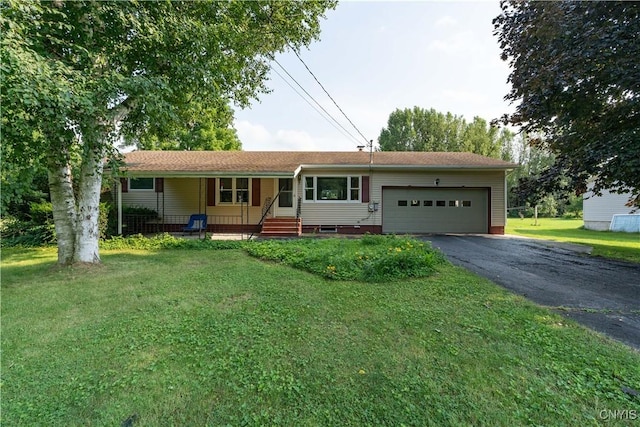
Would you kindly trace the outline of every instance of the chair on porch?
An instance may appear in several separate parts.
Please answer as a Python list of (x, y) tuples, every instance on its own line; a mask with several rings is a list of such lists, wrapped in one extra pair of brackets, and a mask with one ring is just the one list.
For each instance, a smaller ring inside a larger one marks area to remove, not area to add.
[(196, 231), (200, 233), (200, 232), (205, 231), (206, 233), (207, 225), (207, 214), (192, 214), (189, 219), (187, 226), (183, 228), (183, 236), (187, 232), (191, 233)]

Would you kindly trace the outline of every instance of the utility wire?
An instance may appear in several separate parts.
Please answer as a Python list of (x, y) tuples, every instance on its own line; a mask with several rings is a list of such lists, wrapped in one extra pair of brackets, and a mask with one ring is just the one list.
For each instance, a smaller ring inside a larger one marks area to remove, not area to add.
[[(290, 43), (285, 34), (283, 34), (273, 22), (271, 15), (267, 15), (267, 19), (271, 24), (276, 32), (282, 37), (287, 45), (296, 55), (298, 59), (307, 70), (329, 98), (344, 117), (365, 141), (365, 145), (373, 148), (373, 140), (368, 140), (351, 120), (338, 104), (336, 101), (313, 73), (307, 64), (303, 61), (295, 47)], [(298, 85), (317, 104), (320, 105), (303, 87), (294, 79), (274, 57), (273, 59)], [(345, 128), (330, 114), (328, 113), (330, 118), (337, 123), (343, 129)], [(357, 144), (357, 140), (355, 137), (351, 136), (354, 140)], [(350, 135), (352, 135), (346, 129), (344, 130)], [(321, 109), (326, 112), (326, 110), (320, 106)]]
[[(325, 114), (308, 100), (305, 96), (301, 93), (283, 76), (276, 69), (272, 67), (272, 71), (273, 71), (297, 94), (308, 104), (324, 119), (332, 126), (344, 136), (352, 139), (357, 142), (357, 139), (351, 134), (327, 112), (320, 106), (325, 113)], [(315, 103), (319, 105), (316, 100), (311, 97)], [(298, 82), (293, 79), (299, 87), (300, 86)], [(277, 64), (281, 67), (283, 65)], [(339, 124), (337, 127), (335, 123)], [(329, 117), (325, 116), (326, 113)]]
[(318, 79), (301, 57), (298, 53), (296, 49), (285, 39), (288, 45), (292, 50), (301, 63), (303, 64), (309, 73), (314, 79), (338, 109), (347, 120), (358, 133), (365, 141), (368, 145), (370, 142), (350, 119), (325, 88)]
[[(295, 82), (310, 99), (326, 114), (348, 135), (355, 141), (357, 142), (357, 138), (354, 136), (339, 122), (306, 90), (286, 69), (282, 64), (281, 64), (274, 58), (274, 62), (282, 69), (293, 82)], [(275, 71), (273, 67), (271, 68)]]

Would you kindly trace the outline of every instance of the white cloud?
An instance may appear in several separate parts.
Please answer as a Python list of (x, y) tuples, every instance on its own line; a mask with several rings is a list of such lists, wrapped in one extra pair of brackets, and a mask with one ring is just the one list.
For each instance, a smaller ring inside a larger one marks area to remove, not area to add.
[(273, 132), (269, 130), (261, 124), (254, 124), (245, 120), (239, 120), (234, 124), (245, 151), (344, 151), (349, 149), (356, 144), (345, 144), (344, 139), (317, 135), (313, 135), (304, 130), (284, 129), (280, 129)]
[(447, 15), (440, 18), (435, 22), (435, 26), (438, 27), (444, 27), (453, 26), (457, 24), (457, 20), (456, 20), (452, 17), (448, 15)]
[(427, 49), (433, 51), (440, 51), (448, 54), (452, 54), (472, 51), (476, 49), (477, 42), (474, 38), (474, 34), (470, 31), (464, 31), (462, 32), (456, 33), (449, 37), (448, 38), (435, 40), (428, 44)]

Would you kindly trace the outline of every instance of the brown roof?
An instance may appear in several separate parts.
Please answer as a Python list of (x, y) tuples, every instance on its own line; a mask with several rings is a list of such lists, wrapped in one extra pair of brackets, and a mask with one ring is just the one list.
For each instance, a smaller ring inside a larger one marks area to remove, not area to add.
[[(135, 151), (125, 154), (126, 172), (135, 173), (195, 174), (199, 173), (232, 174), (242, 173), (256, 175), (293, 174), (299, 167), (318, 166), (333, 167), (337, 166), (354, 167), (370, 167), (370, 153), (365, 151), (341, 152), (310, 152), (294, 151), (288, 152), (266, 151)], [(455, 152), (373, 152), (372, 157), (373, 168), (409, 168), (414, 167), (418, 169), (513, 169), (515, 164), (471, 153)]]

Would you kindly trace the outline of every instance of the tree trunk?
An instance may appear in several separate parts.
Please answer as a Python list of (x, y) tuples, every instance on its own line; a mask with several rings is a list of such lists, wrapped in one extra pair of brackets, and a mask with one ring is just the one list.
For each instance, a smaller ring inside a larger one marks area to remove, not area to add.
[(75, 236), (75, 250), (73, 258), (73, 262), (94, 263), (100, 263), (99, 249), (98, 245), (99, 241), (99, 219), (100, 213), (99, 209), (102, 178), (104, 162), (102, 154), (100, 150), (89, 150), (83, 159), (81, 172), (78, 187), (77, 214)]
[(73, 190), (71, 170), (69, 165), (61, 166), (55, 166), (52, 161), (48, 171), (49, 186), (53, 211), (53, 216), (57, 238), (58, 252), (58, 264), (67, 265), (72, 263), (74, 259), (75, 245), (75, 226), (76, 212), (75, 199)]

